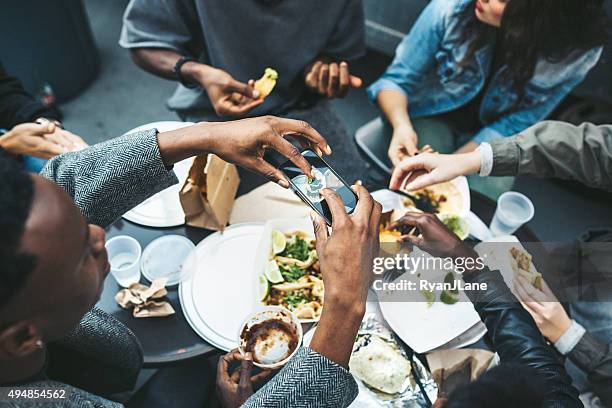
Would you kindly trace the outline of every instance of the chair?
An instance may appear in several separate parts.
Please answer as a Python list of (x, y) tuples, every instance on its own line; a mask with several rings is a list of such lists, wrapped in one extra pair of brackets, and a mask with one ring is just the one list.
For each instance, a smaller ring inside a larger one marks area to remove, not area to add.
[(357, 130), (354, 137), (360, 151), (364, 154), (367, 159), (379, 169), (388, 174), (391, 174), (392, 164), (387, 155), (389, 142), (388, 131), (382, 119), (379, 117), (362, 126)]
[(95, 307), (86, 314), (76, 328), (62, 340), (49, 344), (48, 349), (48, 366), (47, 373), (50, 379), (63, 382), (82, 389), (94, 394), (106, 397), (133, 389), (143, 364), (143, 354), (141, 345), (137, 338), (124, 324), (105, 312)]

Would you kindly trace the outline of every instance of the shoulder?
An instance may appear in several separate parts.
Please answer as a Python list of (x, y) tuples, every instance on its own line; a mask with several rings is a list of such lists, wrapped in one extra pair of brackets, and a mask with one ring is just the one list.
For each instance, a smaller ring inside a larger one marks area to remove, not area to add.
[(445, 19), (454, 17), (462, 13), (469, 7), (473, 4), (473, 0), (431, 0), (428, 6), (433, 10), (433, 15), (441, 19)]

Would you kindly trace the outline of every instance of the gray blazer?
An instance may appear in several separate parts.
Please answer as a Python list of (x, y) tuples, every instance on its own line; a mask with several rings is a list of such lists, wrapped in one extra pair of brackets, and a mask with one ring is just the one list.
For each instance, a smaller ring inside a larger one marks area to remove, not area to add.
[(552, 177), (577, 181), (591, 187), (608, 191), (612, 191), (612, 125), (597, 126), (593, 124), (587, 123), (577, 126), (562, 122), (546, 121), (537, 124), (510, 138), (497, 139), (490, 142), (493, 152), (493, 163), (492, 176), (505, 176), (528, 175), (539, 177)]
[[(121, 137), (99, 144), (82, 151), (69, 153), (51, 159), (40, 174), (53, 181), (68, 192), (89, 222), (106, 227), (119, 218), (127, 211), (154, 194), (177, 182), (177, 178), (171, 170), (166, 169), (161, 159), (155, 129)], [(300, 407), (347, 407), (357, 395), (358, 389), (355, 380), (347, 370), (310, 349), (303, 346), (279, 373), (245, 403), (245, 407), (287, 408)], [(103, 399), (67, 385), (43, 380), (28, 385), (55, 387), (60, 386), (69, 388), (70, 398), (63, 407), (83, 407), (87, 406), (104, 407), (118, 407), (117, 403)], [(23, 384), (22, 388), (27, 388), (28, 384)]]

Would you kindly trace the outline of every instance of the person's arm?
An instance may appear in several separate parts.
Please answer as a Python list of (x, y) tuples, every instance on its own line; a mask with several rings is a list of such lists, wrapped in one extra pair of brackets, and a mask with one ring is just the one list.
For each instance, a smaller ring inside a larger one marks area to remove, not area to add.
[(540, 177), (553, 177), (578, 181), (589, 186), (612, 191), (612, 125), (597, 126), (587, 123), (577, 126), (561, 122), (548, 121), (540, 123), (524, 131), (513, 138), (490, 141), (493, 157), (493, 163), (490, 175), (494, 176), (517, 175), (530, 175)]
[(355, 212), (349, 217), (339, 196), (329, 189), (323, 190), (322, 194), (331, 210), (333, 219), (332, 234), (329, 235), (326, 223), (319, 215), (313, 215), (317, 252), (325, 286), (325, 303), (321, 317), (310, 345), (299, 350), (295, 357), (265, 386), (242, 405), (249, 408), (260, 407), (347, 407), (356, 397), (358, 390), (354, 379), (348, 371), (348, 364), (357, 332), (365, 312), (365, 304), (372, 277), (372, 263), (379, 250), (378, 232), (381, 213), (381, 207), (362, 186), (356, 186), (355, 190), (359, 198)]
[[(547, 406), (556, 407), (582, 407), (577, 390), (572, 386), (570, 378), (551, 347), (546, 343), (530, 314), (525, 310), (506, 285), (499, 271), (493, 271), (483, 268), (464, 272), (462, 276), (465, 282), (475, 284), (485, 284), (486, 290), (465, 290), (466, 294), (473, 304), (481, 319), (485, 323), (495, 351), (499, 354), (502, 364), (511, 362), (529, 366), (538, 372), (547, 385), (545, 390)], [(478, 255), (473, 249), (463, 242), (452, 232), (433, 214), (408, 213), (395, 224), (415, 226), (421, 231), (419, 236), (410, 235), (402, 236), (402, 240), (410, 242), (436, 257), (474, 259), (471, 265), (478, 265)]]
[(586, 373), (589, 382), (594, 392), (601, 400), (604, 406), (612, 406), (612, 345), (601, 342), (589, 333), (587, 331), (572, 350), (567, 354), (570, 360)]
[(82, 151), (63, 154), (50, 160), (40, 174), (55, 182), (68, 192), (90, 223), (107, 226), (142, 201), (178, 181), (173, 172), (168, 170), (174, 163), (192, 156), (213, 153), (225, 160), (262, 175), (288, 188), (288, 183), (281, 172), (263, 159), (263, 155), (268, 148), (275, 150), (292, 161), (307, 174), (311, 175), (311, 168), (296, 148), (283, 137), (289, 134), (295, 135), (310, 148), (330, 154), (331, 150), (321, 135), (307, 123), (302, 121), (269, 117), (259, 117), (240, 121), (201, 123), (172, 131), (159, 133), (155, 129), (124, 136), (92, 146)]
[(409, 116), (409, 98), (415, 88), (420, 85), (425, 75), (435, 64), (435, 56), (446, 30), (446, 18), (449, 13), (451, 6), (450, 2), (444, 2), (437, 0), (429, 3), (417, 20), (409, 33), (398, 46), (394, 60), (381, 77), (368, 88), (368, 95), (373, 102), (377, 103), (383, 115), (389, 122), (393, 129), (393, 134), (390, 144), (388, 153), (392, 163), (396, 165), (406, 156), (414, 156), (418, 151), (417, 145), (418, 139)]
[(254, 80), (247, 84), (234, 79), (231, 74), (196, 60), (202, 52), (202, 33), (196, 10), (191, 2), (182, 0), (132, 0), (126, 10), (119, 44), (128, 50), (135, 64), (151, 74), (170, 80), (179, 79), (175, 69), (177, 63), (183, 56), (195, 59), (180, 66), (180, 74), (184, 83), (190, 86), (199, 87), (205, 90), (217, 114), (221, 116), (242, 116), (262, 103), (263, 99), (259, 98), (259, 92), (253, 88)]
[(37, 101), (29, 94), (24, 89), (20, 81), (17, 78), (9, 76), (0, 66), (0, 128), (10, 129), (19, 124), (29, 122), (34, 122), (37, 118), (42, 117), (50, 119), (59, 120), (60, 118), (57, 110), (45, 106), (41, 103)]
[(597, 126), (587, 123), (577, 126), (562, 122), (546, 121), (535, 125), (513, 137), (498, 139), (482, 144), (478, 150), (470, 153), (447, 155), (436, 155), (426, 154), (406, 159), (395, 168), (391, 182), (391, 189), (399, 188), (405, 184), (408, 190), (414, 190), (449, 180), (461, 175), (466, 175), (480, 172), (481, 176), (505, 176), (528, 175), (541, 178), (552, 177), (577, 181), (591, 187), (612, 191), (612, 125)]
[(522, 277), (515, 277), (514, 282), (515, 293), (525, 309), (530, 313), (543, 336), (551, 342), (560, 354), (567, 356), (577, 366), (586, 373), (593, 392), (600, 397), (605, 406), (610, 406), (612, 402), (612, 350), (609, 344), (603, 343), (587, 332), (583, 326), (571, 319), (546, 282), (542, 281), (541, 288), (536, 288)]

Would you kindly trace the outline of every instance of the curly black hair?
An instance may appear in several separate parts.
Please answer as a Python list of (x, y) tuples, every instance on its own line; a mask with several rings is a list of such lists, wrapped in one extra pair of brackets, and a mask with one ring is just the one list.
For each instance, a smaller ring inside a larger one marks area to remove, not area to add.
[(34, 192), (33, 180), (29, 174), (11, 158), (5, 157), (0, 157), (0, 306), (7, 302), (10, 297), (16, 294), (19, 289), (24, 285), (27, 278), (36, 265), (36, 258), (31, 254), (20, 252), (20, 242), (32, 204)]
[(542, 58), (551, 62), (560, 62), (575, 51), (585, 51), (607, 43), (609, 21), (604, 9), (604, 0), (509, 0), (505, 9), (498, 35), (497, 29), (481, 22), (476, 18), (473, 7), (467, 7), (462, 18), (464, 22), (463, 38), (470, 46), (465, 60), (471, 59), (476, 51), (488, 44), (497, 37), (501, 40), (502, 53), (500, 62), (508, 67), (506, 78), (520, 95), (524, 87), (533, 77), (538, 60)]

